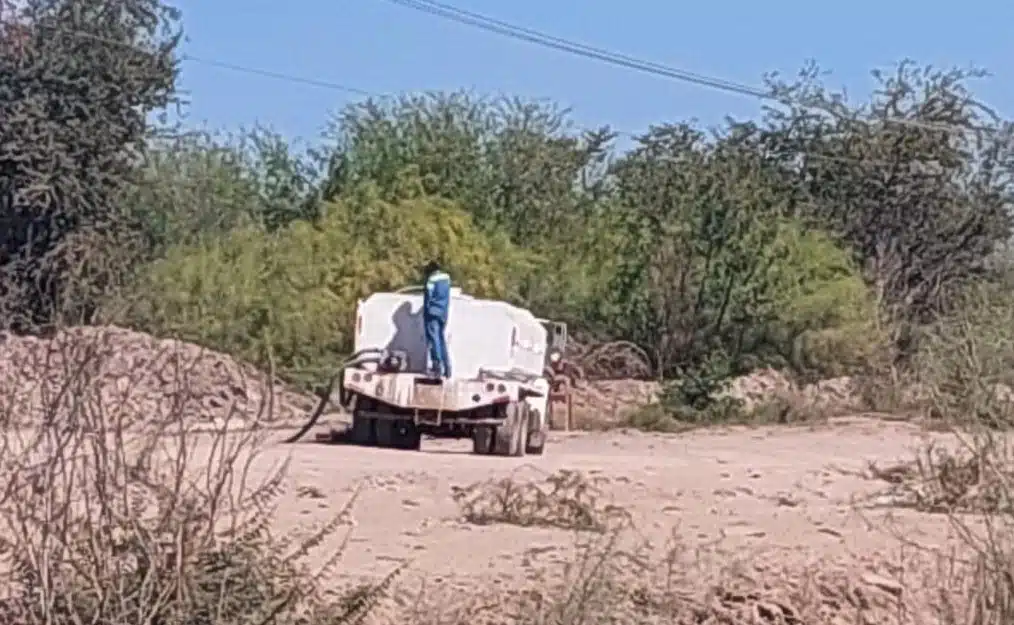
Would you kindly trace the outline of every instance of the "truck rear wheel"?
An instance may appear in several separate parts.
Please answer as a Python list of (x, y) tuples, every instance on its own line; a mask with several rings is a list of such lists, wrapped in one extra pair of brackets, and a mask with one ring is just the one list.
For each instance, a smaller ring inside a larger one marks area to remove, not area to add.
[(377, 446), (384, 448), (390, 448), (394, 446), (396, 435), (393, 421), (386, 419), (377, 419), (375, 426), (376, 430)]
[(529, 417), (527, 413), (526, 404), (513, 402), (507, 405), (507, 414), (504, 423), (496, 428), (494, 446), (494, 455), (520, 457), (524, 455), (528, 439), (528, 425)]
[(541, 416), (538, 410), (529, 410), (528, 429), (525, 446), (525, 452), (530, 455), (543, 455), (546, 438), (546, 423), (544, 422), (539, 426)]
[(541, 419), (540, 411), (526, 406), (525, 412), (528, 425), (525, 440), (525, 453), (531, 455), (543, 455), (546, 438), (546, 422)]
[(352, 425), (349, 431), (351, 442), (356, 445), (369, 446), (375, 446), (377, 443), (377, 436), (376, 419), (366, 416), (363, 411), (372, 409), (372, 402), (356, 399), (356, 407), (353, 412)]
[(417, 451), (421, 449), (422, 433), (413, 421), (404, 420), (395, 422), (395, 447), (399, 449), (406, 450)]
[(495, 427), (486, 425), (479, 425), (474, 427), (472, 431), (473, 453), (479, 455), (489, 455), (493, 453), (493, 444), (495, 437)]
[(418, 450), (421, 446), (421, 433), (413, 422), (405, 420), (383, 419), (377, 419), (375, 424), (377, 443), (378, 447), (406, 450)]

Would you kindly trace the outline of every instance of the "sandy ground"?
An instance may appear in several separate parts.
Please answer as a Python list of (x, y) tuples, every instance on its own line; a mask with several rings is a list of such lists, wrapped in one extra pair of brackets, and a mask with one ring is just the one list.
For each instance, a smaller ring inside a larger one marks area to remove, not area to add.
[(576, 538), (572, 531), (502, 525), (478, 526), (465, 523), (451, 495), (451, 488), (506, 475), (524, 482), (564, 468), (601, 478), (606, 496), (634, 514), (638, 535), (659, 546), (674, 533), (690, 547), (707, 547), (714, 556), (747, 559), (754, 553), (776, 553), (779, 560), (865, 559), (873, 554), (890, 560), (901, 545), (897, 534), (924, 544), (943, 544), (948, 533), (945, 518), (855, 505), (885, 486), (860, 475), (870, 460), (885, 464), (906, 459), (928, 435), (911, 425), (846, 418), (820, 427), (736, 429), (664, 435), (624, 432), (567, 434), (553, 433), (544, 456), (519, 459), (473, 456), (466, 441), (425, 441), (421, 453), (311, 443), (270, 446), (257, 466), (263, 468), (288, 457), (290, 489), (275, 518), (276, 531), (287, 532), (325, 521), (339, 511), (356, 489), (362, 489), (353, 511), (355, 522), (341, 566), (342, 576), (380, 576), (403, 561), (409, 563), (407, 578), (439, 584), (473, 585), (478, 581), (505, 586), (534, 578), (566, 558)]
[[(249, 466), (248, 485), (267, 478), (284, 465), (286, 490), (276, 502), (270, 524), (275, 536), (299, 537), (348, 510), (352, 518), (347, 528), (332, 535), (308, 561), (318, 567), (337, 549), (344, 551), (338, 565), (317, 576), (324, 586), (336, 589), (381, 578), (396, 568), (405, 568), (385, 607), (371, 623), (433, 623), (402, 617), (413, 603), (456, 602), (484, 593), (515, 593), (559, 580), (575, 557), (575, 545), (590, 535), (571, 530), (501, 524), (479, 525), (468, 522), (452, 494), (456, 488), (508, 478), (515, 484), (537, 481), (566, 470), (597, 480), (604, 504), (616, 505), (632, 515), (633, 527), (624, 532), (625, 545), (651, 544), (650, 557), (661, 558), (673, 539), (681, 543), (679, 566), (695, 591), (708, 586), (716, 570), (738, 563), (766, 569), (751, 576), (776, 589), (844, 567), (847, 580), (863, 579), (867, 571), (931, 593), (940, 588), (930, 557), (913, 564), (910, 544), (946, 550), (954, 544), (948, 518), (883, 505), (886, 483), (868, 478), (869, 462), (884, 466), (909, 460), (932, 439), (944, 438), (909, 423), (850, 418), (807, 427), (727, 428), (666, 435), (618, 431), (570, 433), (552, 432), (543, 457), (507, 458), (472, 455), (470, 442), (426, 440), (421, 451), (400, 451), (308, 442), (289, 445), (280, 442), (290, 431), (233, 433), (218, 441), (248, 451), (247, 436), (269, 437)], [(190, 469), (206, 477), (203, 464), (218, 447), (207, 433), (188, 437)], [(161, 438), (164, 452), (175, 455), (179, 438)], [(245, 452), (232, 466), (247, 466)]]

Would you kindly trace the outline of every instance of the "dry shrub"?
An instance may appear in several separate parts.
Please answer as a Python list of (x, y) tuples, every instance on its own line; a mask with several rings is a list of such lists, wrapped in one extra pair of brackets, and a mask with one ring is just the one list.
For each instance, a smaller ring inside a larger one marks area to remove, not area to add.
[[(959, 549), (948, 557), (952, 569), (964, 579), (963, 590), (954, 594), (942, 617), (942, 623), (966, 625), (999, 625), (1014, 622), (1014, 510), (1011, 499), (1014, 494), (1014, 458), (1008, 437), (985, 428), (976, 431), (967, 423), (954, 431), (957, 443), (955, 451), (930, 444), (918, 452), (914, 460), (882, 468), (871, 464), (869, 474), (892, 485), (876, 499), (883, 504), (914, 509), (921, 512), (945, 514), (959, 541)], [(939, 554), (939, 546), (915, 544), (916, 548)]]
[[(342, 530), (350, 508), (339, 511), (327, 524), (299, 536), (277, 537), (268, 527), (284, 487), (285, 463), (264, 471), (256, 463), (263, 434), (229, 432), (231, 419), (249, 420), (254, 415), (233, 413), (214, 431), (197, 432), (183, 407), (188, 404), (188, 387), (167, 388), (163, 412), (140, 421), (130, 409), (133, 380), (122, 378), (119, 397), (111, 396), (102, 377), (106, 342), (98, 335), (89, 343), (78, 341), (65, 346), (61, 357), (39, 366), (61, 363), (60, 376), (39, 371), (37, 388), (6, 390), (30, 393), (42, 402), (41, 417), (19, 429), (13, 403), (0, 404), (0, 484), (0, 571), (5, 581), (0, 588), (0, 622), (24, 624), (166, 625), (295, 624), (354, 622), (383, 588), (349, 599), (329, 593), (317, 580), (337, 566), (342, 548), (324, 550), (325, 541)], [(170, 379), (187, 380), (187, 371), (176, 370)], [(161, 354), (181, 368), (181, 359)]]
[(672, 434), (683, 432), (693, 429), (697, 424), (678, 419), (670, 408), (659, 403), (653, 403), (641, 407), (628, 414), (622, 424), (633, 429), (649, 432)]
[(677, 625), (757, 624), (786, 625), (794, 624), (843, 625), (923, 622), (904, 596), (904, 587), (881, 566), (866, 568), (818, 560), (805, 563), (795, 563), (780, 550), (772, 549), (730, 558), (728, 554), (711, 551), (690, 553), (675, 536), (664, 549), (653, 550), (646, 546), (640, 550), (639, 567), (619, 567), (613, 570), (625, 583), (611, 585), (623, 590), (605, 601), (612, 605), (611, 613), (622, 617), (609, 621), (552, 621), (556, 623), (671, 623)]
[(941, 513), (1011, 514), (1014, 510), (1010, 499), (1014, 482), (1014, 460), (1009, 451), (998, 448), (1006, 443), (990, 437), (956, 451), (930, 444), (920, 450), (913, 461), (900, 463), (882, 468), (873, 463), (869, 465), (869, 476), (892, 484), (887, 494), (892, 505), (912, 508), (922, 512)]
[(477, 482), (463, 487), (453, 486), (451, 495), (462, 511), (466, 522), (480, 525), (507, 524), (529, 527), (549, 527), (582, 531), (604, 532), (613, 527), (625, 525), (629, 518), (628, 513), (618, 506), (603, 503), (603, 493), (599, 487), (602, 482), (600, 478), (590, 478), (577, 471), (561, 470), (538, 481), (516, 481), (513, 477)]
[(791, 393), (777, 393), (754, 404), (744, 415), (744, 422), (753, 425), (788, 425), (823, 422), (841, 412), (839, 408), (832, 405), (815, 402), (800, 394)]
[(516, 623), (535, 625), (589, 625), (603, 623), (636, 623), (638, 615), (644, 613), (644, 586), (635, 580), (652, 571), (652, 564), (643, 545), (636, 545), (632, 548), (626, 547), (624, 539), (628, 528), (615, 527), (607, 532), (578, 539), (575, 557), (568, 562), (559, 576), (543, 587), (520, 594), (508, 602)]
[(945, 425), (956, 444), (952, 450), (931, 445), (924, 448), (910, 464), (888, 470), (877, 470), (874, 474), (893, 483), (894, 505), (908, 505), (924, 510), (946, 513), (961, 540), (963, 551), (958, 557), (962, 567), (970, 570), (975, 582), (969, 586), (967, 606), (951, 621), (968, 625), (997, 625), (1014, 622), (1014, 520), (1011, 503), (1014, 493), (1014, 451), (1011, 447), (1010, 431), (1014, 421), (1014, 407), (1009, 390), (1014, 382), (1014, 304), (1007, 286), (974, 288), (956, 312), (927, 330), (921, 341), (915, 372), (929, 415), (935, 423)]
[(654, 372), (651, 359), (644, 349), (628, 341), (612, 341), (592, 343), (582, 345), (572, 342), (569, 350), (568, 361), (574, 364), (581, 378), (598, 379), (651, 379)]
[(396, 620), (414, 625), (586, 625), (612, 623), (637, 623), (636, 614), (646, 611), (640, 605), (645, 596), (639, 577), (651, 571), (652, 562), (641, 544), (628, 545), (631, 534), (629, 526), (617, 525), (604, 532), (575, 532), (574, 556), (564, 564), (562, 570), (544, 571), (527, 585), (506, 587), (486, 586), (482, 591), (463, 598), (459, 591), (439, 588), (421, 592), (410, 617)]

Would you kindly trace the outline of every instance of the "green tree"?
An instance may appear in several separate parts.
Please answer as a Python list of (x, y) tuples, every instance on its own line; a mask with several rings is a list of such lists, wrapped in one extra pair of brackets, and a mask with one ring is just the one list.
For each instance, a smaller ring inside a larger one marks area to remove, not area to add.
[(137, 173), (137, 183), (128, 188), (124, 200), (125, 211), (138, 226), (152, 256), (160, 256), (169, 246), (193, 244), (203, 238), (220, 236), (235, 228), (253, 226), (274, 230), (296, 220), (312, 220), (319, 217), (319, 204), (315, 186), (317, 178), (313, 160), (307, 155), (296, 153), (288, 142), (270, 130), (258, 128), (238, 135), (218, 137), (205, 133), (192, 133), (155, 143), (149, 151), (145, 163)]
[(298, 152), (293, 144), (276, 132), (266, 128), (257, 128), (244, 135), (237, 151), (243, 155), (258, 190), (259, 201), (255, 210), (251, 210), (253, 218), (271, 231), (298, 220), (314, 220), (320, 217), (320, 197), (318, 191), (320, 172), (315, 155), (308, 152)]
[(421, 179), (425, 193), (451, 199), (473, 215), (480, 226), (505, 232), (518, 244), (528, 246), (574, 226), (576, 219), (594, 207), (594, 199), (603, 192), (602, 170), (612, 136), (607, 130), (585, 133), (576, 132), (566, 110), (549, 103), (506, 98), (481, 98), (461, 92), (372, 100), (346, 108), (337, 115), (330, 128), (330, 175), (325, 185), (325, 196), (335, 197), (351, 185), (372, 181), (385, 193), (399, 195), (402, 178)]
[(119, 273), (130, 234), (116, 204), (130, 181), (137, 158), (150, 134), (148, 116), (173, 102), (177, 75), (176, 46), (180, 38), (176, 10), (154, 0), (28, 0), (0, 25), (0, 190), (0, 263), (8, 307), (12, 298), (28, 315), (18, 318), (18, 310), (4, 310), (5, 323), (49, 322), (67, 314), (86, 316)]
[[(756, 366), (793, 364), (794, 347), (805, 336), (845, 323), (858, 323), (871, 314), (867, 292), (847, 257), (818, 232), (804, 234), (790, 214), (787, 196), (778, 189), (778, 175), (752, 147), (754, 131), (751, 127), (734, 127), (716, 141), (689, 125), (658, 126), (639, 139), (638, 147), (614, 168), (623, 228), (615, 241), (618, 258), (613, 276), (598, 295), (600, 321), (618, 336), (636, 342), (651, 355), (653, 368), (661, 376), (681, 375), (706, 365), (718, 377), (740, 374)], [(852, 308), (860, 318), (838, 311)]]
[(924, 323), (940, 312), (968, 281), (984, 275), (986, 260), (1011, 234), (1010, 207), (1014, 198), (1014, 130), (975, 97), (967, 84), (983, 72), (920, 67), (906, 60), (890, 71), (873, 71), (876, 88), (868, 103), (851, 104), (844, 94), (825, 89), (816, 66), (807, 66), (795, 83), (772, 79), (773, 90), (798, 105), (772, 109), (766, 114), (764, 139), (758, 145), (784, 172), (783, 188), (791, 195), (794, 214), (832, 232), (850, 248), (870, 280), (897, 317)]

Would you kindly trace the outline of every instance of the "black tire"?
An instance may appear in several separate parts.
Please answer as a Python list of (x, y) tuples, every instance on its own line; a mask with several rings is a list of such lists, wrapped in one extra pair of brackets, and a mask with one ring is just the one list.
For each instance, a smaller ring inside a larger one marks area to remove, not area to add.
[(525, 404), (513, 402), (507, 406), (507, 414), (504, 423), (496, 428), (494, 447), (494, 454), (501, 456), (520, 457), (524, 455), (528, 436), (528, 416)]
[(533, 410), (529, 412), (529, 424), (527, 438), (525, 446), (525, 453), (531, 455), (543, 455), (546, 438), (547, 423), (543, 423), (540, 430), (536, 430), (535, 423), (538, 421), (539, 415), (538, 411)]
[(354, 411), (353, 416), (352, 425), (349, 431), (351, 442), (356, 445), (369, 446), (375, 446), (377, 443), (376, 420), (363, 415), (358, 411)]
[(415, 451), (421, 450), (422, 433), (413, 421), (394, 421), (394, 428), (395, 432), (394, 445), (397, 449)]
[(544, 454), (545, 442), (544, 434), (540, 433), (529, 433), (528, 440), (525, 446), (525, 453), (529, 455), (540, 456)]
[(383, 448), (392, 448), (396, 447), (397, 439), (397, 430), (395, 421), (388, 419), (377, 419), (375, 425), (377, 446)]
[(479, 455), (489, 455), (493, 453), (493, 445), (495, 437), (495, 428), (492, 426), (482, 425), (474, 426), (472, 431), (473, 453)]
[(511, 456), (518, 457), (522, 457), (526, 454), (526, 449), (529, 437), (529, 420), (527, 410), (523, 410), (516, 424), (512, 438), (512, 443)]

